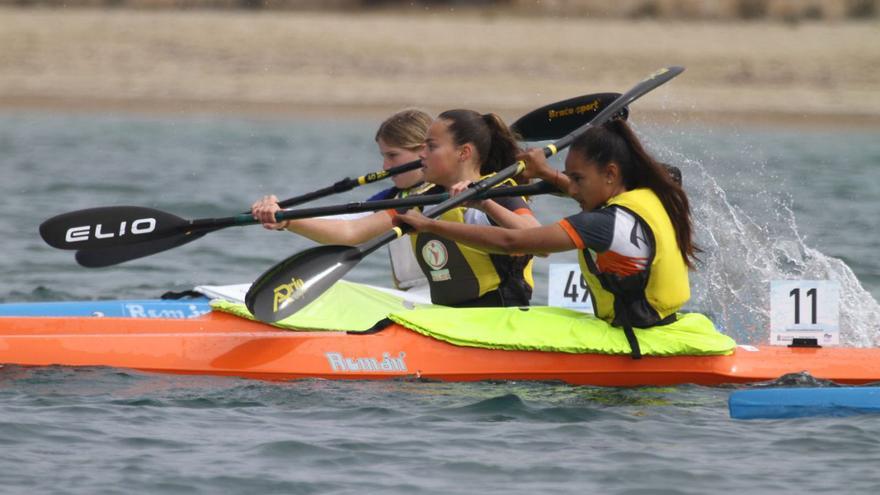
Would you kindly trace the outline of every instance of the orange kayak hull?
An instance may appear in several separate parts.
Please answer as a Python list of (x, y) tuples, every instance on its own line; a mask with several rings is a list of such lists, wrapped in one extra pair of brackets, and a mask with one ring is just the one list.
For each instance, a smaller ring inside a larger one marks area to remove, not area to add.
[(739, 346), (731, 356), (648, 357), (635, 361), (626, 356), (525, 351), (507, 351), (455, 346), (414, 332), (394, 324), (372, 334), (348, 334), (344, 332), (285, 331), (215, 311), (193, 319), (153, 319), (81, 317), (0, 317), (0, 363), (24, 365), (106, 366), (167, 373), (226, 375), (263, 379), (291, 379), (312, 378), (365, 380), (411, 378), (447, 381), (509, 380), (560, 381), (572, 384), (620, 387), (685, 384), (716, 385), (771, 380), (785, 374), (806, 371), (814, 377), (849, 384), (861, 384), (880, 380), (880, 349), (844, 348), (792, 348), (773, 346)]

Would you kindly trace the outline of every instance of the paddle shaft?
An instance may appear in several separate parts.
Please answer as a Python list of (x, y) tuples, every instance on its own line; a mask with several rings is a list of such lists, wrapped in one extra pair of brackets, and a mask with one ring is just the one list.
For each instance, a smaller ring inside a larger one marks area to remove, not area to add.
[[(100, 248), (81, 249), (76, 252), (75, 259), (80, 265), (90, 268), (106, 267), (178, 247), (198, 239), (211, 232), (232, 225), (244, 225), (256, 222), (250, 214), (242, 214), (240, 221), (212, 224), (209, 219), (202, 219), (203, 225), (200, 229), (188, 224), (159, 238), (155, 238), (146, 242)], [(293, 210), (278, 213), (278, 220), (315, 217), (330, 215), (422, 206), (439, 203), (447, 199), (449, 195), (445, 194), (417, 195), (400, 199), (393, 199), (368, 202), (357, 202), (339, 205)], [(508, 196), (528, 196), (558, 192), (556, 188), (549, 183), (541, 181), (531, 185), (506, 188), (498, 188), (488, 191), (480, 199)]]
[[(373, 183), (399, 174), (418, 169), (422, 167), (421, 160), (416, 160), (394, 167), (384, 171), (371, 173), (355, 178), (346, 178), (339, 181), (330, 186), (281, 201), (278, 203), (281, 208), (287, 208), (327, 196), (348, 191), (362, 185)], [(252, 212), (248, 211), (243, 214), (249, 214)]]
[[(346, 204), (307, 208), (277, 212), (275, 217), (278, 222), (289, 220), (320, 217), (333, 215), (416, 207), (438, 204), (449, 199), (449, 195), (445, 192), (440, 194), (414, 195), (405, 198), (346, 203)], [(528, 196), (559, 192), (552, 184), (542, 181), (532, 184), (503, 188), (487, 189), (483, 187), (478, 195), (469, 194), (468, 198), (477, 200), (516, 196)], [(194, 220), (187, 226), (182, 226), (177, 233), (199, 233), (234, 226), (239, 226), (260, 223), (249, 213), (235, 216), (213, 219), (202, 219)]]

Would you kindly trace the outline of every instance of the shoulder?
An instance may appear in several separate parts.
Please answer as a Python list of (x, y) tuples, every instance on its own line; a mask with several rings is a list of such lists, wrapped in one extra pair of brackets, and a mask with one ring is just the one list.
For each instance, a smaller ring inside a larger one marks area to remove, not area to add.
[(424, 194), (432, 190), (436, 187), (434, 184), (423, 182), (406, 190), (407, 195), (411, 195)]
[(392, 199), (397, 195), (400, 190), (395, 187), (392, 187), (382, 190), (368, 198), (367, 201), (375, 201), (379, 200)]
[(574, 227), (579, 229), (594, 228), (603, 225), (609, 224), (613, 226), (618, 212), (624, 209), (613, 205), (589, 211), (582, 211), (569, 216), (563, 219)]
[(614, 206), (610, 206), (590, 211), (583, 211), (565, 218), (558, 223), (576, 243), (581, 248), (588, 247), (599, 252), (603, 252), (610, 248), (615, 237), (615, 232), (620, 228), (622, 223), (627, 223), (624, 217), (632, 218), (631, 214), (624, 209)]

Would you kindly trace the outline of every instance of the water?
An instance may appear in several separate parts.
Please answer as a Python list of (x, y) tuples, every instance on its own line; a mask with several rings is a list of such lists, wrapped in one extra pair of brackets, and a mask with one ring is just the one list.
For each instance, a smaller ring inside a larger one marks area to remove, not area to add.
[[(0, 492), (148, 493), (533, 493), (537, 491), (634, 493), (779, 492), (878, 492), (879, 427), (872, 417), (780, 421), (734, 422), (726, 414), (727, 389), (690, 386), (622, 390), (540, 383), (441, 384), (416, 382), (344, 383), (311, 380), (289, 383), (268, 383), (231, 378), (166, 376), (103, 368), (24, 368), (0, 367), (0, 443), (7, 453), (0, 462)], [(224, 216), (246, 209), (259, 196), (272, 192), (284, 198), (377, 168), (379, 161), (372, 138), (376, 121), (282, 120), (273, 121), (191, 116), (151, 117), (8, 113), (0, 116), (0, 199), (5, 256), (0, 259), (2, 301), (154, 297), (167, 290), (249, 281), (277, 260), (312, 244), (298, 237), (254, 227), (226, 229), (175, 250), (119, 266), (95, 270), (77, 267), (71, 254), (46, 247), (35, 227), (50, 215), (90, 206), (124, 204), (150, 206), (188, 218)], [(760, 343), (767, 339), (769, 280), (792, 278), (837, 280), (841, 285), (841, 340), (850, 345), (877, 345), (880, 340), (880, 261), (872, 248), (880, 243), (875, 221), (880, 208), (880, 144), (876, 130), (802, 130), (637, 123), (650, 146), (662, 159), (680, 166), (692, 201), (703, 261), (693, 279), (694, 296), (689, 309), (704, 311), (739, 342)], [(381, 284), (389, 281), (387, 259), (376, 252), (351, 273), (352, 280)], [(574, 210), (573, 202), (539, 197), (535, 204), (541, 221), (551, 222)], [(545, 301), (547, 263), (575, 261), (572, 255), (538, 260), (536, 303)], [(369, 186), (315, 205), (361, 199), (379, 186)]]
[(3, 412), (0, 439), (6, 453), (1, 462), (3, 491), (49, 493), (408, 493), (442, 494), (555, 492), (560, 493), (808, 493), (876, 493), (880, 483), (875, 467), (880, 458), (880, 429), (875, 417), (865, 417), (746, 422), (727, 419), (727, 389), (686, 386), (671, 388), (607, 389), (540, 383), (447, 384), (412, 382), (315, 382), (271, 383), (212, 377), (160, 376), (95, 368), (77, 369), (8, 367), (0, 370), (0, 398)]

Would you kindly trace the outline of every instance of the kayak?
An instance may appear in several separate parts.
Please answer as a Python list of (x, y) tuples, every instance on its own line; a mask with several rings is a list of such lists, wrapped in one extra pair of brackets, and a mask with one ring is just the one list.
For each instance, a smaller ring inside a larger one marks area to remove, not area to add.
[[(625, 355), (487, 349), (463, 346), (423, 335), (389, 320), (367, 332), (331, 331), (289, 331), (215, 310), (207, 305), (207, 297), (187, 300), (89, 301), (70, 303), (0, 304), (0, 363), (30, 366), (108, 366), (153, 372), (236, 376), (245, 378), (286, 380), (308, 378), (371, 380), (394, 379), (420, 379), (450, 381), (512, 380), (557, 381), (571, 384), (620, 387), (673, 385), (689, 383), (712, 386), (771, 380), (788, 373), (805, 371), (815, 377), (845, 384), (861, 384), (880, 380), (880, 349), (826, 347), (736, 346), (730, 355), (657, 357), (648, 356), (636, 361)], [(110, 308), (129, 308), (127, 313), (111, 313)]]
[(735, 391), (730, 396), (728, 401), (731, 419), (778, 419), (819, 416), (842, 417), (864, 414), (880, 414), (880, 387), (865, 386), (867, 387), (814, 387), (792, 388), (770, 388)]

